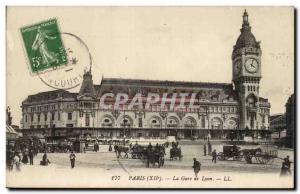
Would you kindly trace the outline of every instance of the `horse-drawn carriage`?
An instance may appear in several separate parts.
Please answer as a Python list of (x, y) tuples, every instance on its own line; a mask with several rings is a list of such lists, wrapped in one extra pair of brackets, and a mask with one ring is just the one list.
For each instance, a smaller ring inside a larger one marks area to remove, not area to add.
[(178, 160), (176, 159), (181, 160), (182, 156), (183, 157), (182, 155), (181, 148), (175, 147), (174, 145), (174, 147), (170, 149), (170, 160), (175, 160), (173, 159)]
[(154, 165), (155, 167), (156, 162), (158, 164), (158, 168), (159, 168), (164, 165), (164, 156), (165, 154), (162, 149), (147, 149), (147, 152), (146, 150), (147, 155), (145, 156), (146, 164), (146, 165), (149, 169), (150, 165), (151, 163), (153, 167)]
[(235, 145), (225, 145), (227, 146), (223, 146), (223, 152), (220, 152), (217, 154), (217, 158), (220, 160), (230, 160), (228, 159), (232, 158), (232, 160), (236, 160), (241, 161), (243, 159), (243, 155), (241, 151), (240, 152), (240, 147), (239, 147)]
[(260, 164), (271, 164), (273, 163), (275, 158), (277, 158), (278, 152), (278, 150), (276, 146), (267, 145), (254, 149), (246, 149), (242, 150), (244, 157), (246, 162), (250, 164), (252, 163), (252, 159), (255, 158), (256, 162)]
[(132, 159), (140, 159), (144, 162), (145, 162), (147, 167), (149, 168), (151, 163), (153, 167), (157, 162), (158, 166), (159, 167), (160, 167), (164, 165), (165, 146), (156, 144), (158, 145), (151, 147), (153, 146), (145, 146), (135, 144), (131, 149), (131, 155)]
[(142, 159), (145, 154), (145, 153), (147, 150), (147, 146), (136, 145), (132, 147), (131, 152), (131, 157), (134, 159)]
[(257, 148), (249, 149), (239, 149), (241, 148), (235, 145), (225, 145), (227, 146), (223, 146), (223, 152), (219, 152), (217, 156), (219, 160), (228, 160), (231, 158), (234, 160), (240, 161), (244, 158), (246, 162), (246, 163), (250, 164), (254, 163), (252, 161), (253, 157), (257, 163), (262, 164), (272, 164), (275, 158), (277, 158), (278, 150), (276, 146), (265, 145)]

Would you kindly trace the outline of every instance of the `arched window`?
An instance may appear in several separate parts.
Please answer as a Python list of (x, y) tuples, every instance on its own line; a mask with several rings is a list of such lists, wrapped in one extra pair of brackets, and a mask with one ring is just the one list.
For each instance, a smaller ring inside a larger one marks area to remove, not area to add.
[(222, 129), (223, 127), (223, 123), (221, 119), (217, 117), (214, 117), (211, 121), (211, 128), (214, 129)]
[(154, 117), (150, 118), (149, 122), (149, 126), (152, 128), (161, 128), (161, 124), (162, 122), (160, 118), (156, 116), (152, 116)]
[(255, 107), (256, 105), (257, 100), (255, 96), (256, 95), (250, 94), (247, 98), (247, 102), (249, 107)]
[(131, 127), (132, 125), (132, 119), (128, 116), (124, 116), (126, 117), (122, 117), (122, 118), (119, 122), (120, 126), (123, 127)]
[(187, 117), (184, 121), (184, 127), (187, 128), (195, 128), (196, 126), (196, 120), (195, 119), (191, 117)]
[(106, 127), (112, 127), (114, 125), (114, 121), (113, 117), (109, 115), (105, 115), (101, 120), (101, 126)]
[(168, 118), (167, 121), (167, 127), (174, 128), (175, 127), (179, 127), (179, 120), (175, 117), (172, 116)]
[(237, 122), (235, 118), (230, 118), (227, 122), (227, 128), (230, 129), (237, 129), (238, 125), (237, 127)]

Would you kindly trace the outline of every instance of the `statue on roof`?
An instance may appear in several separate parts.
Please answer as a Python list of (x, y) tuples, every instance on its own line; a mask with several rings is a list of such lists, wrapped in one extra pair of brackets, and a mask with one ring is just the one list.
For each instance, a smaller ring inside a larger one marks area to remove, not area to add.
[(11, 125), (12, 123), (12, 118), (10, 110), (10, 109), (9, 105), (6, 109), (6, 123), (7, 125)]

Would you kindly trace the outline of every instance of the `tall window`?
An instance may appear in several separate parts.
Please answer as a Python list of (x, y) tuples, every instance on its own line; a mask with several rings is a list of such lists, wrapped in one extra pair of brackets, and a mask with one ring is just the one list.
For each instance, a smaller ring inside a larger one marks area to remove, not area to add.
[(32, 113), (31, 117), (31, 121), (32, 123), (34, 119), (34, 115)]
[(45, 122), (46, 121), (48, 120), (47, 115), (49, 114), (45, 113), (44, 118)]
[(90, 126), (90, 122), (89, 115), (90, 114), (86, 113), (85, 118), (85, 124), (86, 126)]
[(262, 123), (265, 124), (265, 115), (262, 115)]
[(27, 122), (27, 115), (25, 115), (25, 122)]
[(55, 113), (53, 113), (55, 112), (51, 113), (52, 117), (52, 118), (50, 119), (55, 120)]
[(68, 113), (68, 120), (72, 120), (72, 113)]
[(139, 127), (142, 128), (143, 126), (142, 121), (142, 117), (140, 117), (139, 120)]
[(205, 116), (203, 114), (201, 117), (201, 127), (204, 128), (205, 128)]
[(38, 122), (40, 122), (40, 114), (36, 115), (38, 116)]

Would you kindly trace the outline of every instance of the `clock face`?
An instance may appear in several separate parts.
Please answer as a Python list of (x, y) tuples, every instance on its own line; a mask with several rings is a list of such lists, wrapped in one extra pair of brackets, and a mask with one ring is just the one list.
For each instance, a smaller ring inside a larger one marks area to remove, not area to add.
[(241, 61), (239, 60), (235, 62), (234, 65), (234, 69), (233, 67), (234, 74), (238, 74), (240, 72), (242, 65), (241, 66)]
[(246, 60), (245, 66), (246, 70), (250, 73), (254, 73), (257, 72), (259, 64), (258, 66), (258, 64), (257, 60), (252, 58), (250, 58)]

